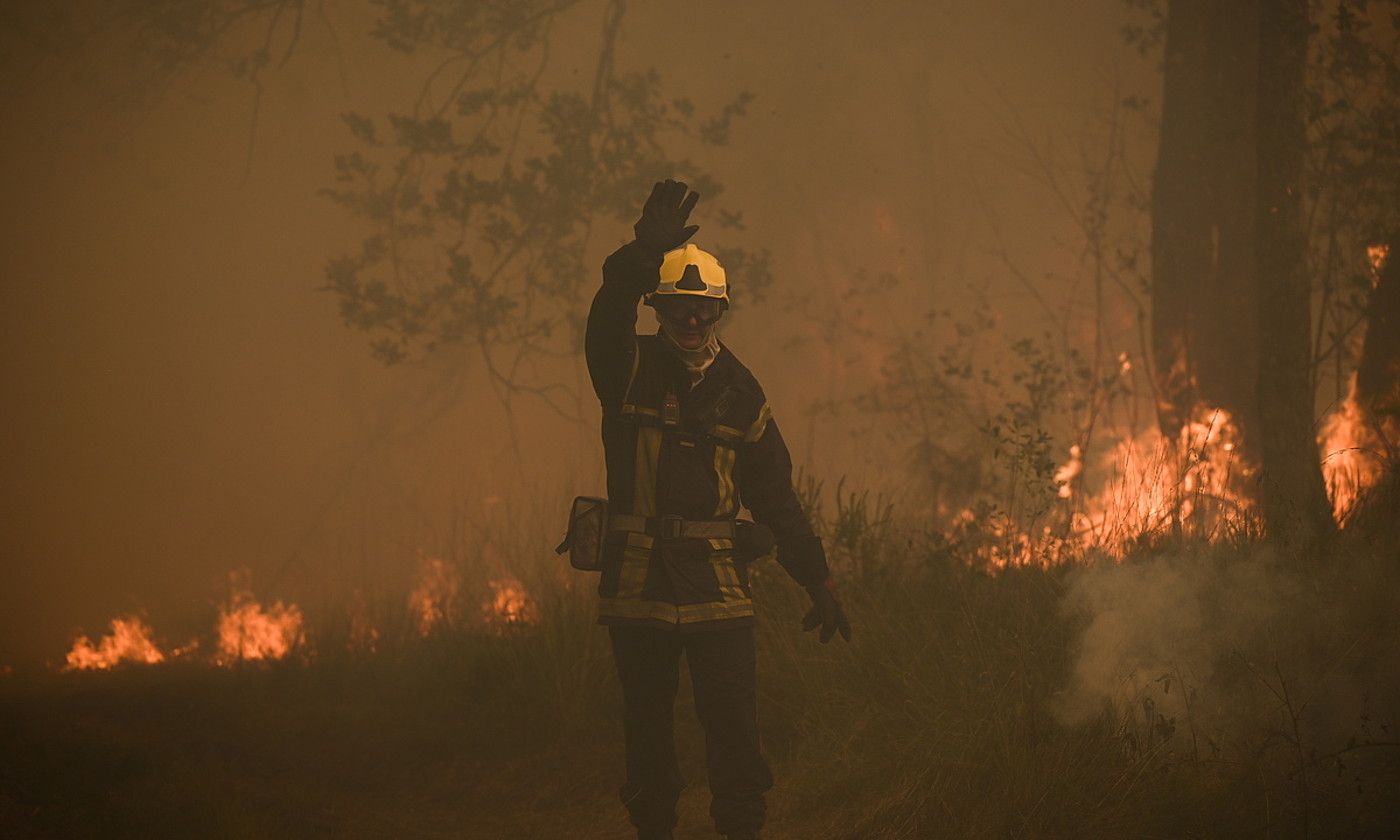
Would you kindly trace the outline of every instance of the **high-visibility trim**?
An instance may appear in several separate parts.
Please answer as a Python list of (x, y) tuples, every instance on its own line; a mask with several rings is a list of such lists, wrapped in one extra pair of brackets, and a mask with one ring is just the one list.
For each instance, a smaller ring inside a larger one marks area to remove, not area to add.
[(621, 408), (621, 413), (625, 415), (638, 415), (657, 418), (661, 415), (657, 410), (629, 403), (624, 403)]
[[(641, 354), (641, 349), (634, 333), (632, 340), (633, 344), (632, 353), (632, 365), (627, 385), (624, 391), (624, 401), (631, 396), (631, 392), (639, 370)], [(625, 412), (627, 405), (624, 405), (623, 411)]]
[(732, 556), (729, 552), (715, 552), (710, 559), (719, 587), (722, 599), (726, 603), (731, 603), (749, 600), (743, 590), (739, 580)]
[(621, 599), (636, 599), (640, 597), (644, 587), (650, 563), (650, 547), (633, 546), (630, 538), (623, 552), (615, 597)]
[(637, 430), (633, 492), (633, 514), (640, 516), (652, 516), (656, 514), (656, 477), (662, 437), (661, 429), (653, 426), (639, 426)]
[(753, 442), (757, 441), (762, 437), (767, 425), (771, 419), (771, 406), (765, 401), (760, 410), (758, 416), (745, 434), (743, 440), (746, 442)]
[(755, 615), (754, 605), (751, 599), (722, 602), (716, 601), (676, 606), (665, 602), (646, 600), (628, 600), (605, 598), (600, 600), (599, 616), (606, 618), (649, 619), (675, 624), (686, 624), (740, 617)]
[(694, 604), (681, 605), (675, 608), (679, 614), (679, 624), (686, 624), (747, 616), (753, 616), (755, 612), (752, 600), (746, 598), (741, 601), (709, 602)]
[(754, 603), (749, 599), (721, 602), (717, 601), (682, 605), (675, 605), (661, 601), (634, 599), (604, 598), (599, 601), (599, 614), (600, 618), (647, 619), (673, 624), (688, 624), (755, 615)]
[(615, 598), (601, 598), (599, 602), (599, 617), (603, 618), (655, 620), (663, 623), (684, 625), (731, 618), (750, 617), (756, 615), (752, 599), (745, 598), (722, 602), (718, 601), (677, 606), (663, 601)]
[(731, 517), (737, 512), (735, 501), (735, 489), (733, 473), (736, 456), (736, 450), (727, 446), (715, 446), (714, 467), (717, 484), (717, 504), (714, 515), (718, 517)]
[[(661, 442), (661, 430), (653, 426), (639, 426), (637, 430), (633, 495), (633, 513), (643, 517), (655, 515), (656, 507), (656, 474)], [(652, 541), (651, 537), (645, 534), (629, 533), (623, 555), (616, 594), (617, 598), (634, 599), (639, 597), (644, 586), (649, 565)]]
[(711, 428), (710, 433), (718, 439), (730, 442), (738, 442), (742, 440), (744, 435), (743, 431), (729, 426), (717, 424)]

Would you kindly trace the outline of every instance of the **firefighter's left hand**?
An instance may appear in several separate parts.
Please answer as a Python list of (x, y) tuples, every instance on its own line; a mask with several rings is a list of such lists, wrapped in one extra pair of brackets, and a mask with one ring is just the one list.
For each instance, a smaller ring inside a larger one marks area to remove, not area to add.
[(813, 601), (813, 605), (802, 621), (803, 631), (810, 631), (820, 626), (819, 638), (823, 644), (828, 643), (838, 630), (844, 639), (849, 642), (851, 638), (851, 627), (836, 593), (832, 580), (828, 578), (824, 584), (812, 587), (807, 590)]
[(697, 192), (690, 191), (686, 183), (667, 179), (663, 182), (657, 182), (643, 209), (641, 217), (634, 226), (635, 239), (649, 251), (661, 254), (681, 246), (699, 229), (698, 225), (686, 225), (689, 215), (696, 205), (700, 197)]

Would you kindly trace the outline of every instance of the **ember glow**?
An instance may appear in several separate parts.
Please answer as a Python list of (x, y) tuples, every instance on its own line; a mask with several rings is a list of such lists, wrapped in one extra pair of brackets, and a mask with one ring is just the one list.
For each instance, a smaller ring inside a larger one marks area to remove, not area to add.
[(1343, 527), (1358, 504), (1372, 488), (1378, 484), (1385, 474), (1387, 455), (1394, 445), (1386, 440), (1400, 442), (1400, 429), (1394, 428), (1394, 422), (1379, 424), (1370, 418), (1356, 399), (1356, 385), (1354, 376), (1347, 396), (1325, 419), (1318, 436), (1324, 481), (1335, 519)]
[(537, 608), (524, 587), (518, 580), (508, 577), (503, 579), (490, 581), (489, 585), (492, 595), (483, 606), (483, 613), (489, 624), (497, 628), (514, 625), (526, 625), (535, 623), (538, 618)]
[[(154, 643), (152, 630), (141, 618), (125, 617), (113, 620), (110, 633), (95, 642), (85, 635), (76, 639), (66, 657), (65, 670), (108, 670), (121, 663), (155, 664), (180, 659), (227, 667), (246, 662), (282, 660), (297, 652), (308, 656), (305, 615), (299, 606), (278, 600), (268, 605), (257, 600), (249, 587), (249, 573), (242, 571), (231, 574), (229, 596), (218, 612), (215, 643), (204, 656), (199, 638), (164, 652)], [(407, 604), (417, 636), (426, 637), (446, 629), (469, 626), (477, 632), (500, 633), (510, 628), (537, 624), (540, 609), (521, 581), (510, 575), (488, 580), (477, 612), (461, 610), (461, 580), (457, 568), (438, 558), (422, 558)], [(362, 594), (357, 592), (349, 610), (347, 648), (354, 653), (375, 653), (383, 639)]]
[[(458, 624), (464, 619), (471, 621), (471, 614), (462, 615), (462, 580), (456, 568), (439, 558), (424, 558), (420, 563), (414, 586), (408, 598), (409, 609), (416, 621), (418, 636), (426, 637)], [(487, 581), (487, 592), (479, 607), (479, 621), (493, 632), (509, 627), (536, 623), (538, 616), (537, 607), (522, 583), (514, 577), (507, 576)]]
[[(1170, 531), (1216, 540), (1232, 534), (1256, 532), (1259, 526), (1252, 501), (1243, 490), (1255, 470), (1239, 456), (1240, 433), (1230, 414), (1224, 410), (1199, 405), (1174, 441), (1165, 438), (1153, 431), (1114, 445), (1099, 473), (1107, 476), (1097, 492), (1082, 495), (1070, 493), (1072, 540), (1084, 548), (1100, 550), (1120, 559), (1142, 538)], [(1080, 458), (1076, 447), (1062, 473)]]
[(282, 659), (305, 642), (303, 614), (299, 607), (278, 601), (266, 608), (255, 599), (246, 585), (246, 576), (234, 575), (229, 600), (220, 612), (218, 623), (218, 650), (215, 661), (219, 664), (228, 665), (244, 661), (273, 660)]
[(162, 662), (167, 658), (151, 640), (152, 630), (141, 619), (134, 617), (114, 619), (111, 623), (111, 633), (103, 637), (95, 644), (86, 636), (79, 637), (67, 654), (65, 670), (106, 670), (124, 662), (151, 664)]
[(949, 539), (970, 548), (974, 556), (989, 569), (1032, 566), (1052, 566), (1084, 558), (1087, 551), (1122, 559), (1143, 541), (1168, 533), (1216, 541), (1235, 536), (1260, 534), (1262, 525), (1245, 490), (1256, 471), (1239, 456), (1240, 433), (1229, 412), (1199, 405), (1174, 441), (1152, 431), (1116, 443), (1104, 456), (1091, 462), (1080, 445), (1071, 446), (1067, 460), (1057, 468), (1052, 480), (1062, 505), (1028, 528), (1000, 511), (980, 515), (967, 508), (952, 518)]
[(1390, 248), (1389, 244), (1375, 244), (1367, 247), (1367, 257), (1373, 273), (1373, 280), (1378, 280), (1389, 256)]
[(1083, 468), (1082, 450), (1079, 444), (1071, 445), (1069, 461), (1059, 467), (1053, 478), (1054, 482), (1057, 486), (1057, 494), (1060, 498), (1067, 499), (1072, 498), (1074, 491), (1073, 486), (1076, 479), (1082, 474)]
[(451, 625), (455, 618), (460, 581), (456, 570), (440, 558), (423, 557), (420, 561), (414, 586), (408, 597), (409, 610), (416, 620), (416, 628), (420, 637), (427, 637), (437, 630)]

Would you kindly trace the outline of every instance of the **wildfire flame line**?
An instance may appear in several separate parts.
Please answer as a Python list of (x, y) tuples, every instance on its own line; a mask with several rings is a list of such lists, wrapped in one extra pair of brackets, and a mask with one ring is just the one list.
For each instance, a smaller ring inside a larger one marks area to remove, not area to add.
[[(1239, 456), (1240, 432), (1227, 410), (1198, 405), (1173, 441), (1153, 429), (1113, 445), (1096, 472), (1109, 476), (1094, 493), (1082, 490), (1088, 471), (1085, 452), (1077, 443), (1052, 478), (1064, 507), (1059, 523), (1043, 525), (1037, 533), (1026, 530), (1006, 516), (994, 516), (980, 525), (992, 540), (978, 547), (976, 553), (990, 568), (1058, 564), (1093, 549), (1121, 560), (1144, 538), (1170, 530), (1214, 540), (1231, 533), (1255, 533), (1259, 528), (1252, 501), (1242, 488), (1255, 470)], [(976, 518), (969, 509), (954, 520), (954, 529), (972, 529)]]
[(306, 641), (303, 629), (304, 617), (299, 607), (278, 601), (266, 610), (246, 589), (236, 589), (220, 614), (218, 624), (218, 650), (216, 661), (220, 664), (230, 664), (242, 661), (275, 660), (282, 659)]
[(166, 657), (151, 639), (152, 632), (149, 626), (139, 618), (133, 616), (111, 620), (111, 633), (102, 637), (96, 645), (85, 635), (79, 636), (66, 656), (65, 670), (104, 670), (112, 668), (123, 662), (154, 664), (164, 661)]
[[(417, 633), (423, 637), (458, 624), (463, 617), (492, 634), (538, 622), (539, 609), (522, 582), (509, 575), (486, 581), (487, 592), (476, 613), (462, 613), (460, 601), (461, 580), (456, 568), (435, 557), (421, 560), (416, 580), (407, 602)], [(248, 585), (247, 571), (230, 575), (230, 595), (217, 614), (217, 645), (206, 661), (219, 666), (231, 666), (241, 662), (280, 660), (307, 648), (306, 617), (299, 606), (278, 600), (267, 606), (256, 599)], [(155, 644), (150, 626), (135, 616), (113, 619), (110, 633), (95, 642), (87, 636), (78, 637), (66, 655), (65, 670), (107, 670), (125, 662), (150, 665), (193, 656), (200, 647), (198, 639), (166, 652)], [(370, 621), (362, 596), (358, 596), (352, 612), (348, 645), (351, 650), (374, 652), (380, 639), (380, 632)]]
[[(462, 610), (461, 579), (457, 570), (440, 558), (426, 557), (420, 560), (415, 583), (408, 597), (408, 609), (415, 620), (418, 636), (426, 638), (434, 633), (451, 627), (470, 617)], [(487, 580), (488, 594), (480, 605), (479, 617), (489, 630), (498, 632), (512, 626), (534, 624), (539, 617), (536, 605), (523, 584), (513, 576)]]
[(1318, 442), (1322, 460), (1323, 477), (1335, 520), (1343, 527), (1366, 494), (1383, 479), (1386, 468), (1386, 453), (1393, 451), (1396, 445), (1393, 441), (1400, 441), (1400, 430), (1395, 429), (1393, 423), (1378, 422), (1369, 418), (1357, 398), (1355, 376), (1352, 376), (1347, 396), (1326, 418), (1318, 434)]

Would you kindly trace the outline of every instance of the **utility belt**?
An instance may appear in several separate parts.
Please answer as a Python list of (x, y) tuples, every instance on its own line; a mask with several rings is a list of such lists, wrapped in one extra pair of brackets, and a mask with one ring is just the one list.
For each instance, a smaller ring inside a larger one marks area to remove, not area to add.
[(609, 532), (618, 531), (644, 533), (658, 539), (736, 539), (738, 528), (735, 520), (687, 520), (675, 515), (648, 517), (633, 515), (615, 514), (609, 517), (607, 528)]
[(774, 546), (774, 535), (768, 527), (746, 520), (688, 520), (676, 515), (656, 516), (651, 517), (625, 514), (608, 515), (608, 500), (596, 497), (576, 497), (572, 505), (566, 533), (563, 541), (555, 549), (557, 554), (569, 553), (572, 567), (586, 571), (600, 571), (603, 564), (603, 550), (607, 534), (614, 532), (644, 533), (658, 540), (693, 539), (727, 539), (734, 541), (736, 557), (741, 560), (753, 560), (768, 554)]

